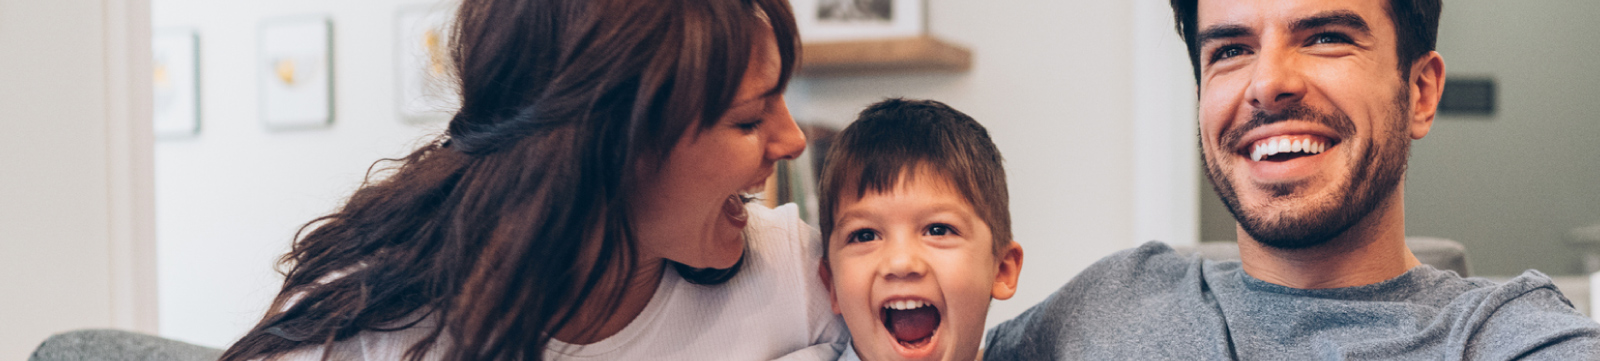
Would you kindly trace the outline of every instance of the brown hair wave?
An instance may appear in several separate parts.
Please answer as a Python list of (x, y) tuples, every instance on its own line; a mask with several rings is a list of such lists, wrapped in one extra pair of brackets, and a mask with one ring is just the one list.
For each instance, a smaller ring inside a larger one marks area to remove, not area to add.
[[(265, 317), (222, 356), (224, 361), (270, 358), (298, 348), (323, 344), (333, 359), (335, 344), (365, 331), (389, 331), (419, 326), (424, 319), (437, 323), (425, 339), (409, 347), (407, 357), (414, 361), (433, 351), (447, 360), (540, 360), (551, 334), (568, 326), (577, 304), (618, 304), (621, 292), (596, 289), (602, 277), (629, 277), (636, 258), (627, 202), (632, 186), (646, 176), (635, 164), (661, 164), (683, 132), (700, 131), (715, 123), (730, 106), (756, 45), (769, 26), (775, 36), (783, 69), (773, 94), (784, 90), (797, 58), (798, 38), (789, 4), (784, 0), (464, 0), (458, 11), (451, 49), (461, 92), (461, 108), (449, 123), (446, 136), (401, 158), (379, 161), (389, 167), (373, 174), (338, 210), (304, 225), (291, 251), (282, 258), (286, 281)], [(732, 272), (693, 272), (677, 264), (688, 279), (708, 275), (705, 284), (727, 279)]]

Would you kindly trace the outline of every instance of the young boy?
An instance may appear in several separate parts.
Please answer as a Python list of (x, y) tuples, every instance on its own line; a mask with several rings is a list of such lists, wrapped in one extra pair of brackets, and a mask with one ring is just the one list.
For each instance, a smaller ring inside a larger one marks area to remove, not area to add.
[(834, 312), (842, 315), (851, 334), (851, 345), (844, 350), (841, 360), (972, 360), (977, 359), (990, 299), (1009, 299), (1015, 292), (1022, 261), (1022, 248), (1011, 240), (1007, 192), (1001, 156), (982, 126), (966, 115), (937, 101), (890, 99), (867, 107), (854, 123), (840, 133), (828, 153), (820, 191), (820, 220), (826, 251), (818, 271), (830, 293)]

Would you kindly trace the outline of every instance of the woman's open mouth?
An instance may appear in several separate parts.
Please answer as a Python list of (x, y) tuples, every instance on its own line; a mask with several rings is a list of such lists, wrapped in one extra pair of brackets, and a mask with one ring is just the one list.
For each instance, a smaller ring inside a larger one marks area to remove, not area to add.
[(910, 358), (921, 357), (931, 353), (937, 331), (942, 321), (942, 317), (937, 307), (927, 301), (911, 299), (887, 301), (881, 308), (881, 316), (885, 327), (897, 343), (896, 349), (903, 356)]

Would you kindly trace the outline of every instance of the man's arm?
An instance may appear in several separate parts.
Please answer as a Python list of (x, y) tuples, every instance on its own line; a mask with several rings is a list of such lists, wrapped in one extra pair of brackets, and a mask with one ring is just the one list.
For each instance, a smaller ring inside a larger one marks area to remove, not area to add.
[[(1469, 341), (1466, 350), (1469, 359), (1494, 360), (1600, 360), (1600, 324), (1576, 311), (1569, 302), (1543, 275), (1539, 274), (1537, 285), (1500, 305), (1493, 312)], [(1526, 275), (1507, 283), (1530, 282)]]

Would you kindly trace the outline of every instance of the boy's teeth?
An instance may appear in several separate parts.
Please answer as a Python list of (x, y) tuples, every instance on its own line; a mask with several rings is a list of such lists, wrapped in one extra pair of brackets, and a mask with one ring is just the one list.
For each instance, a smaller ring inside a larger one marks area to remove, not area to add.
[(924, 307), (926, 303), (919, 300), (900, 300), (898, 301), (890, 301), (884, 306), (887, 308), (897, 310), (909, 310)]
[(1297, 152), (1311, 154), (1319, 154), (1327, 149), (1327, 144), (1315, 139), (1298, 139), (1292, 140), (1285, 138), (1278, 138), (1259, 142), (1253, 147), (1250, 156), (1253, 161), (1259, 161), (1266, 157), (1282, 153)]

